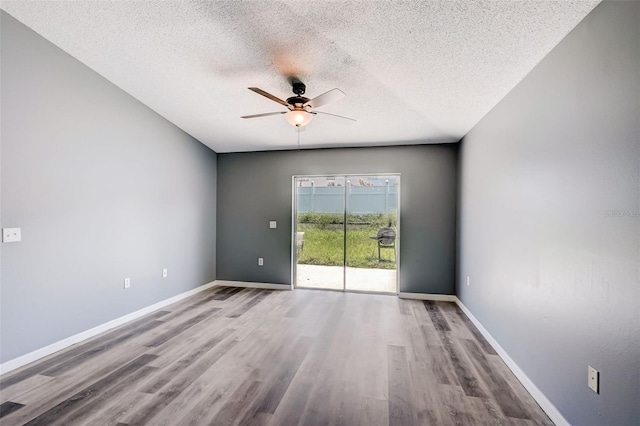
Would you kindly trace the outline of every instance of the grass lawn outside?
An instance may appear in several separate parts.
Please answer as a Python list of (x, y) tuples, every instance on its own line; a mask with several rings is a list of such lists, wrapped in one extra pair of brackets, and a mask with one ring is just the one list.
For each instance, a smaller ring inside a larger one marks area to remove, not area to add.
[[(304, 248), (298, 255), (298, 264), (305, 264), (335, 266), (343, 266), (344, 237), (342, 229), (321, 228), (314, 224), (299, 224), (297, 231), (304, 232)], [(378, 244), (376, 240), (369, 238), (377, 234), (380, 226), (366, 227), (360, 227), (351, 229), (347, 225), (347, 266), (363, 268), (396, 269), (396, 263), (393, 249), (381, 249), (382, 262), (378, 260)]]

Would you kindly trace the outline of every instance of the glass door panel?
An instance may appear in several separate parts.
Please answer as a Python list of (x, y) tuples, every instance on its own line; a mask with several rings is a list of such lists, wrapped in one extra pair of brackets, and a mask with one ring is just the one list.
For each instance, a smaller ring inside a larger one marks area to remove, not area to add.
[(344, 228), (345, 206), (345, 176), (319, 176), (315, 177), (294, 177), (295, 195), (295, 230), (295, 286), (301, 288), (316, 288), (321, 289), (344, 290), (344, 257), (345, 237)]
[(346, 211), (346, 246), (345, 289), (353, 291), (397, 293), (398, 218), (400, 175), (379, 176), (375, 175), (365, 175), (363, 176), (347, 176), (345, 197)]

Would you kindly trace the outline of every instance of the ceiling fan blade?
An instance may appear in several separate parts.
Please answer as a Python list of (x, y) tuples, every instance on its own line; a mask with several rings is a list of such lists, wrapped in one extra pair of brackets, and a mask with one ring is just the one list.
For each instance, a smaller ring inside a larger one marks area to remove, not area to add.
[(249, 87), (249, 90), (251, 90), (278, 103), (288, 108), (289, 106), (285, 101), (280, 99), (273, 95), (263, 90), (256, 87)]
[(254, 118), (270, 116), (285, 114), (286, 114), (286, 111), (282, 111), (284, 112), (275, 112), (258, 114), (243, 116), (240, 117), (246, 119), (250, 118)]
[(335, 88), (310, 100), (305, 103), (303, 107), (311, 106), (309, 107), (315, 108), (340, 99), (347, 95), (339, 89)]
[(318, 111), (313, 111), (312, 114), (320, 114), (336, 118), (347, 120), (354, 123), (354, 122), (358, 121), (357, 120), (347, 117), (329, 113)]

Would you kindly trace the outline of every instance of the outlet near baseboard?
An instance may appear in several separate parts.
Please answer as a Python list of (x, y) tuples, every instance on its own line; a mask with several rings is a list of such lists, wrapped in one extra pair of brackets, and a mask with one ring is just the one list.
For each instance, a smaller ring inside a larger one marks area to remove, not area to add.
[(599, 371), (595, 370), (592, 366), (588, 366), (588, 385), (595, 393), (599, 393)]

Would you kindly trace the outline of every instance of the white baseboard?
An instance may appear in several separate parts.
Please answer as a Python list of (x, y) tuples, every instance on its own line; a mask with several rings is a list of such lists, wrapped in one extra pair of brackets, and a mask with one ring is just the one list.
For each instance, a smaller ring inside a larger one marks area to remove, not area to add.
[(248, 288), (270, 289), (277, 290), (292, 290), (291, 285), (285, 284), (260, 283), (256, 282), (227, 281), (221, 280), (216, 280), (214, 285), (219, 286), (239, 287)]
[(570, 426), (570, 424), (555, 406), (522, 370), (508, 354), (475, 317), (463, 303), (455, 296), (455, 302), (462, 310), (495, 350), (508, 367), (532, 396), (549, 417), (557, 426)]
[(45, 357), (80, 342), (153, 312), (216, 285), (216, 281), (214, 281), (177, 295), (131, 313), (102, 324), (29, 353), (0, 364), (0, 374), (4, 374)]
[(400, 292), (398, 295), (399, 298), (408, 299), (439, 301), (455, 302), (457, 299), (455, 295), (431, 294), (420, 293), (416, 293)]

